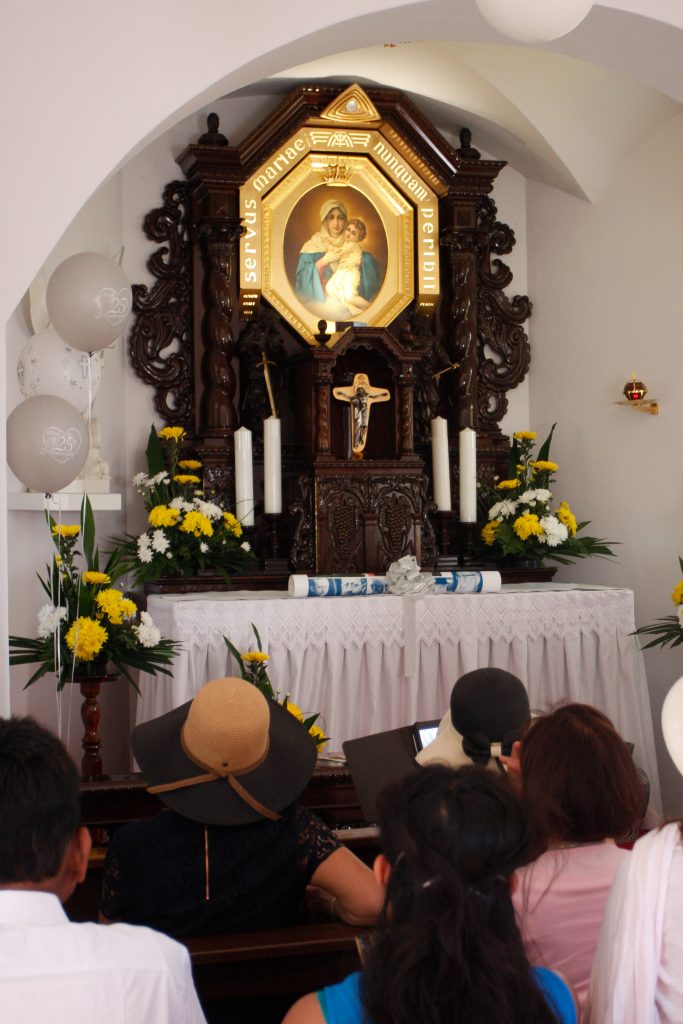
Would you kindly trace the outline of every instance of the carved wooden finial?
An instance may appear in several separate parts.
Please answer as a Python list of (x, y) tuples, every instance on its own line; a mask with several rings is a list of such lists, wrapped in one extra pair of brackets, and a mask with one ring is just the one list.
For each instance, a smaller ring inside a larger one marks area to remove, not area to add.
[(471, 146), (472, 133), (470, 129), (466, 128), (461, 128), (459, 135), (461, 146), (457, 151), (458, 155), (464, 158), (476, 160), (482, 156), (478, 150)]
[(206, 145), (229, 146), (228, 140), (219, 130), (219, 118), (218, 114), (214, 112), (210, 112), (207, 117), (207, 132), (202, 135), (199, 139), (199, 144)]

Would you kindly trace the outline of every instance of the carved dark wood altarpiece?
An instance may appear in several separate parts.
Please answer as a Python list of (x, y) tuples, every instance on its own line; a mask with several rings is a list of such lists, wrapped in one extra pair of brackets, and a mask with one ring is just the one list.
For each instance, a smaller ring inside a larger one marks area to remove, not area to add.
[[(439, 204), (441, 267), (440, 296), (435, 315), (422, 315), (415, 302), (384, 328), (349, 329), (333, 348), (307, 345), (278, 313), (262, 300), (250, 321), (239, 320), (238, 241), (243, 232), (238, 203), (240, 186), (301, 126), (322, 113), (343, 90), (333, 86), (299, 86), (242, 144), (232, 147), (219, 131), (217, 115), (209, 115), (207, 132), (178, 158), (187, 180), (168, 184), (161, 207), (148, 213), (143, 226), (148, 239), (161, 244), (147, 264), (156, 281), (152, 288), (134, 286), (135, 321), (130, 340), (130, 357), (138, 376), (155, 388), (155, 407), (162, 420), (187, 427), (191, 448), (204, 462), (204, 488), (234, 502), (233, 433), (244, 422), (254, 433), (256, 502), (262, 453), (262, 421), (270, 408), (259, 363), (266, 352), (283, 432), (283, 516), (258, 518), (253, 543), (266, 564), (260, 575), (267, 580), (276, 554), (282, 556), (279, 572), (340, 572), (383, 571), (393, 559), (412, 552), (424, 567), (433, 566), (454, 541), (455, 517), (437, 516), (432, 500), (429, 422), (436, 414), (448, 418), (453, 495), (458, 496), (458, 430), (467, 425), (477, 430), (478, 477), (487, 481), (505, 470), (510, 442), (499, 427), (507, 408), (506, 392), (524, 380), (531, 357), (523, 324), (532, 311), (526, 296), (505, 297), (513, 275), (501, 259), (516, 243), (510, 227), (498, 221), (490, 192), (505, 162), (481, 159), (466, 128), (460, 132), (461, 147), (456, 151), (403, 94), (383, 88), (365, 91), (394, 139), (399, 136), (423, 162)], [(350, 384), (355, 372), (369, 372), (372, 385), (389, 388), (392, 401), (373, 407), (365, 457), (361, 461), (348, 458), (348, 407), (332, 399), (332, 387)], [(454, 361), (460, 367), (435, 379), (433, 374)]]

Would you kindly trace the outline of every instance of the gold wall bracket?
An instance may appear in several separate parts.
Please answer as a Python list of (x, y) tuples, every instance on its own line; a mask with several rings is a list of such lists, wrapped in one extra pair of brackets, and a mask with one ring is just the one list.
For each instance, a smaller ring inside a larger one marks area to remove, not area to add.
[(627, 406), (635, 410), (652, 415), (659, 415), (659, 404), (657, 400), (647, 399), (641, 399), (639, 400), (623, 400), (613, 403), (623, 406)]

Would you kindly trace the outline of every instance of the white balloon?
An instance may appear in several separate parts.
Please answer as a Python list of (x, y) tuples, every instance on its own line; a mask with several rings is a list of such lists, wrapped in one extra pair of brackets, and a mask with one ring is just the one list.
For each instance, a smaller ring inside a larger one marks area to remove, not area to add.
[(496, 29), (503, 34), (519, 41), (533, 43), (547, 41), (561, 37), (571, 31), (586, 17), (593, 5), (593, 0), (531, 0), (476, 0), (477, 5), (484, 18)]
[(12, 471), (29, 489), (45, 493), (53, 493), (68, 485), (77, 477), (87, 458), (89, 446), (89, 440), (87, 427), (78, 411), (63, 399), (48, 394), (27, 399), (14, 409), (7, 421), (7, 459)]
[(53, 395), (71, 403), (80, 412), (86, 412), (100, 385), (104, 355), (98, 352), (90, 355), (66, 344), (54, 328), (47, 328), (33, 336), (22, 346), (17, 365), (17, 374), (22, 395), (27, 398), (43, 395)]
[(683, 676), (673, 685), (667, 694), (662, 707), (662, 730), (667, 749), (679, 772), (683, 775)]
[(106, 347), (118, 338), (123, 331), (130, 316), (132, 304), (132, 291), (127, 277), (114, 261), (97, 253), (85, 252), (73, 255), (62, 262), (53, 273), (48, 283), (46, 295), (47, 307), (54, 328), (68, 345), (81, 351), (94, 352)]

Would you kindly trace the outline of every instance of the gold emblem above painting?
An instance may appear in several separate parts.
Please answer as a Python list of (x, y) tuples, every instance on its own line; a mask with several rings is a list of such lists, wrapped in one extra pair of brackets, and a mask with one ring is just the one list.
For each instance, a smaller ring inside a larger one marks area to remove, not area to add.
[[(240, 190), (240, 215), (247, 230), (240, 240), (240, 306), (243, 319), (250, 318), (261, 294), (308, 343), (315, 345), (319, 321), (378, 327), (389, 325), (415, 298), (419, 309), (427, 314), (434, 309), (439, 294), (438, 198), (426, 180), (425, 164), (397, 133), (385, 125), (362, 88), (352, 85), (322, 113), (297, 131), (253, 173)], [(341, 333), (333, 330), (328, 345), (334, 345)]]

